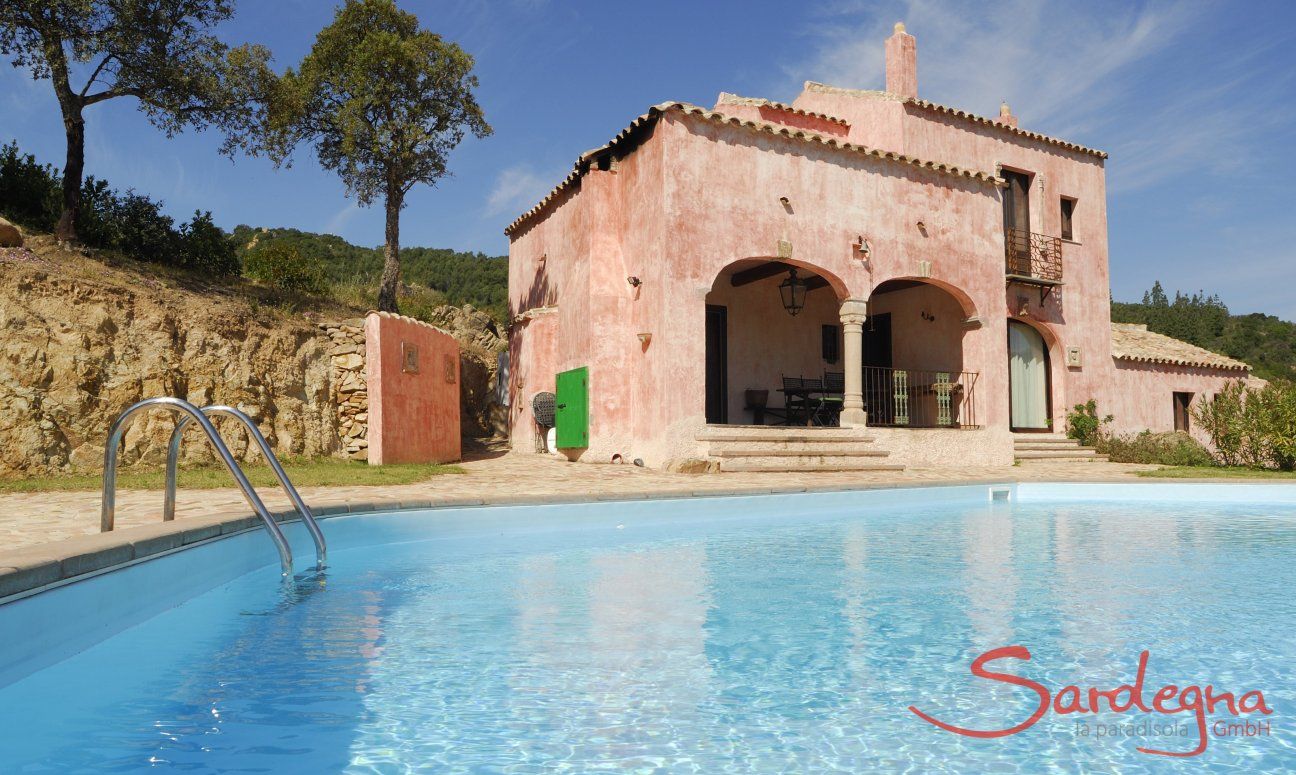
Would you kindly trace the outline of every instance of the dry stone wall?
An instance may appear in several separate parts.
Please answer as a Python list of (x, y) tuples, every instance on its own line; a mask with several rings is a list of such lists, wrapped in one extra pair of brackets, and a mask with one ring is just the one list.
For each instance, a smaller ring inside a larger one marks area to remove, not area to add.
[[(188, 290), (145, 277), (120, 278), (102, 266), (69, 267), (50, 261), (38, 245), (36, 254), (10, 255), (0, 248), (0, 476), (98, 470), (109, 425), (128, 405), (145, 398), (172, 394), (201, 406), (218, 403), (236, 406), (251, 416), (280, 455), (331, 456), (342, 452), (328, 339), (311, 323), (254, 310), (247, 303), (217, 289)], [(126, 433), (122, 465), (162, 462), (174, 419), (160, 411), (136, 418)], [(230, 422), (216, 422), (236, 456), (252, 460), (260, 454)], [(210, 449), (196, 429), (187, 433), (183, 454), (187, 461), (209, 460)]]
[(342, 455), (355, 460), (368, 460), (368, 421), (369, 401), (366, 371), (366, 344), (362, 319), (352, 319), (338, 323), (327, 323), (321, 325), (329, 340), (329, 353), (332, 372), (332, 383), (336, 398), (337, 426)]
[[(0, 477), (100, 469), (107, 428), (126, 406), (145, 398), (172, 394), (197, 405), (230, 404), (249, 414), (280, 456), (368, 458), (369, 400), (363, 320), (358, 318), (323, 323), (259, 306), (224, 288), (184, 279), (153, 277), (58, 248), (49, 237), (36, 236), (24, 247), (0, 247)], [(488, 435), (499, 430), (499, 407), (494, 404), (496, 357), (505, 345), (490, 317), (471, 306), (435, 309), (433, 322), (460, 341), (463, 435)], [(161, 464), (175, 418), (160, 412), (137, 417), (125, 434), (122, 466)], [(241, 460), (255, 460), (260, 455), (231, 421), (215, 420), (232, 452)], [(210, 446), (191, 427), (182, 452), (185, 462), (212, 461)]]

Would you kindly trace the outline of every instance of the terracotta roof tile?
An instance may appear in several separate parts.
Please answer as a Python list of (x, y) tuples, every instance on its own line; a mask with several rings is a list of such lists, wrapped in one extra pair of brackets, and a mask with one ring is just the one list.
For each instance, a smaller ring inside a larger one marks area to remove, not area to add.
[(1250, 367), (1245, 363), (1170, 337), (1150, 331), (1142, 324), (1112, 323), (1112, 353), (1114, 358), (1138, 362), (1170, 364), (1193, 367), (1229, 370), (1249, 371)]
[(1093, 155), (1104, 159), (1108, 157), (1108, 153), (1064, 140), (1001, 123), (994, 119), (981, 116), (962, 110), (924, 100), (902, 96), (883, 91), (852, 89), (808, 81), (803, 85), (806, 90), (823, 93), (840, 94), (901, 102), (905, 104), (962, 119), (974, 123), (998, 129), (1008, 133), (1051, 144), (1081, 153)]
[(688, 103), (668, 102), (654, 106), (633, 121), (605, 145), (582, 154), (569, 174), (536, 205), (518, 217), (503, 230), (507, 236), (568, 190), (574, 187), (588, 170), (592, 159), (603, 152), (630, 142), (633, 134), (642, 127), (656, 121), (664, 114), (676, 112), (719, 124), (725, 124), (837, 148), (844, 151), (862, 154), (882, 160), (921, 168), (956, 177), (983, 182), (996, 187), (1004, 185), (1003, 179), (992, 173), (964, 168), (947, 163), (930, 161), (850, 143), (836, 137), (826, 136), (810, 131), (768, 122), (742, 119), (702, 108)]
[(958, 109), (919, 99), (907, 99), (906, 104), (963, 119), (978, 124), (993, 127), (1009, 133), (1061, 147), (1080, 153), (1092, 155), (1104, 159), (1108, 158), (1108, 153), (1079, 144), (1012, 126), (995, 120)]
[(736, 105), (745, 105), (757, 107), (767, 107), (796, 114), (820, 119), (837, 124), (845, 128), (849, 128), (849, 124), (846, 120), (827, 114), (809, 111), (786, 104), (762, 98), (743, 97), (734, 93), (721, 92), (718, 101), (719, 105), (731, 104)]

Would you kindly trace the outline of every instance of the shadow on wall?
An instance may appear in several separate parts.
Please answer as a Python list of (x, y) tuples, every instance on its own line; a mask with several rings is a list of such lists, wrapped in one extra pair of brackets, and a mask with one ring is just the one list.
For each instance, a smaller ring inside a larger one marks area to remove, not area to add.
[(520, 305), (515, 315), (532, 309), (557, 305), (557, 288), (551, 284), (546, 264), (547, 258), (543, 254), (530, 287), (520, 301)]

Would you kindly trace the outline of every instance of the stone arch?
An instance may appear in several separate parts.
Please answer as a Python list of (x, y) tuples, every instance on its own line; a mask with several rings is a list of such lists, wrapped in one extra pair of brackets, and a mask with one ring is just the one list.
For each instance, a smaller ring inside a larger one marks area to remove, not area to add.
[[(772, 264), (777, 264), (796, 268), (823, 279), (838, 301), (844, 301), (851, 297), (848, 286), (842, 278), (822, 266), (796, 258), (783, 258), (772, 256), (751, 256), (731, 260), (718, 270), (712, 280), (710, 290), (714, 291), (723, 278), (732, 276), (737, 273)], [(780, 270), (780, 276), (786, 270)]]
[(876, 283), (870, 293), (870, 297), (881, 287), (891, 283), (917, 283), (933, 286), (943, 291), (957, 301), (964, 314), (965, 320), (980, 320), (980, 314), (974, 301), (968, 293), (958, 286), (943, 280), (928, 277), (908, 276), (897, 276), (887, 278)]
[[(788, 409), (780, 392), (784, 379), (794, 377), (827, 381), (830, 372), (839, 378), (843, 374), (846, 344), (842, 324), (842, 303), (850, 299), (848, 287), (841, 277), (821, 266), (800, 259), (753, 256), (730, 261), (717, 271), (705, 296), (705, 414), (708, 424), (746, 424), (777, 421), (777, 412), (755, 411), (759, 407)], [(806, 291), (804, 308), (792, 315), (783, 306), (778, 287), (792, 269), (813, 284)]]

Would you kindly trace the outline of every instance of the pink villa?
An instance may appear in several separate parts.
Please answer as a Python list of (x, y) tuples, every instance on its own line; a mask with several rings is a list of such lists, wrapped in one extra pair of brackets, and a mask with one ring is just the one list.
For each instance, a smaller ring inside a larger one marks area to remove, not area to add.
[(505, 230), (510, 239), (510, 428), (515, 448), (540, 449), (557, 414), (556, 446), (571, 459), (596, 462), (641, 459), (649, 466), (746, 470), (859, 469), (940, 464), (1009, 465), (1016, 459), (1087, 458), (1094, 454), (1061, 439), (1068, 408), (1093, 397), (1116, 431), (1191, 429), (1191, 406), (1248, 373), (1247, 365), (1110, 318), (1104, 152), (1021, 128), (1006, 104), (990, 119), (918, 97), (915, 40), (899, 23), (886, 44), (886, 91), (866, 91), (808, 82), (791, 105), (722, 93), (711, 110), (680, 102), (655, 105), (605, 145), (582, 155), (566, 180)]

